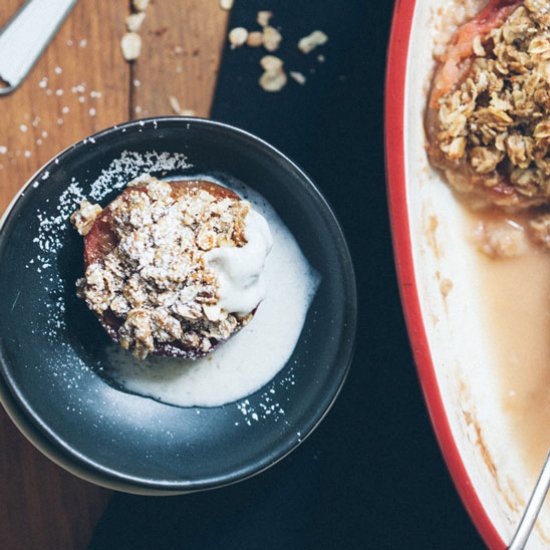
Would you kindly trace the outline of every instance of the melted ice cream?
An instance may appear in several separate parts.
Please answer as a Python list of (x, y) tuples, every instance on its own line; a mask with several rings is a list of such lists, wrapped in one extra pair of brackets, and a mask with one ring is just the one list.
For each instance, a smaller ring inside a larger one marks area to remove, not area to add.
[(223, 247), (212, 250), (205, 254), (207, 264), (217, 276), (219, 287), (219, 298), (218, 305), (229, 312), (245, 315), (254, 310), (265, 297), (267, 288), (264, 271), (266, 260), (273, 246), (273, 239), (267, 222), (264, 217), (251, 209), (246, 218), (246, 224), (245, 235), (247, 242), (243, 247)]
[[(223, 275), (222, 292), (225, 308), (249, 311), (260, 301), (254, 318), (239, 332), (206, 357), (195, 360), (187, 360), (150, 357), (141, 362), (114, 344), (109, 350), (110, 374), (128, 391), (180, 406), (219, 406), (242, 398), (258, 390), (272, 379), (289, 361), (301, 334), (307, 314), (320, 282), (320, 277), (307, 261), (293, 235), (275, 211), (259, 194), (247, 189), (246, 194), (259, 216), (250, 218), (249, 250), (242, 251), (243, 257), (231, 257), (223, 255), (213, 255), (210, 260)], [(258, 276), (260, 265), (265, 261), (263, 276)], [(269, 229), (272, 236), (272, 250), (267, 256), (270, 246)], [(243, 296), (237, 296), (240, 287), (245, 289)], [(248, 258), (255, 265), (243, 265)], [(262, 216), (269, 227), (263, 227)], [(265, 298), (260, 302), (265, 288)]]

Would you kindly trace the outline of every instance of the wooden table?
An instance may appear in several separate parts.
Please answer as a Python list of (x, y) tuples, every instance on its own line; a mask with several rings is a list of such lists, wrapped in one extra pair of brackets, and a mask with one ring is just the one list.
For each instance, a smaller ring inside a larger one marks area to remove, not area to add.
[[(182, 109), (191, 109), (199, 116), (208, 116), (226, 31), (228, 13), (220, 9), (217, 0), (152, 0), (140, 33), (143, 40), (142, 54), (136, 63), (128, 64), (121, 55), (120, 39), (125, 32), (125, 20), (130, 11), (129, 2), (80, 0), (45, 53), (22, 86), (12, 95), (0, 99), (0, 213), (4, 210), (17, 191), (37, 169), (63, 148), (98, 130), (133, 118), (172, 114), (169, 97), (176, 97)], [(17, 550), (84, 549), (94, 527), (110, 497), (110, 492), (91, 485), (68, 474), (37, 452), (14, 427), (4, 411), (0, 407), (0, 549)], [(23, 4), (23, 0), (0, 0), (0, 26)]]

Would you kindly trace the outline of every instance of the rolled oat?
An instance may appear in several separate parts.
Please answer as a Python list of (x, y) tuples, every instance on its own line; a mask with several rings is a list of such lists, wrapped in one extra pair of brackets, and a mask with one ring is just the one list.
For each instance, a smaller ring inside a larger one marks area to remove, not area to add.
[(129, 32), (124, 35), (121, 40), (121, 48), (123, 56), (126, 61), (134, 61), (140, 56), (142, 43), (141, 38), (137, 33), (133, 32)]

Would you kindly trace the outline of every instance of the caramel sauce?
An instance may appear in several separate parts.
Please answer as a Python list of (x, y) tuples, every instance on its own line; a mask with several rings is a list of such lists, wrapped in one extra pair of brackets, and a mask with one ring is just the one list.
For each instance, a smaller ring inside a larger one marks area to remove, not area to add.
[[(528, 469), (534, 475), (538, 475), (550, 446), (550, 252), (528, 242), (526, 252), (514, 258), (491, 258), (479, 253), (477, 269), (481, 287), (488, 330), (493, 342), (498, 364), (499, 393), (512, 430), (519, 445), (517, 446)], [(525, 219), (492, 212), (475, 214), (467, 213), (472, 231), (481, 222), (496, 222), (509, 220), (522, 225)]]

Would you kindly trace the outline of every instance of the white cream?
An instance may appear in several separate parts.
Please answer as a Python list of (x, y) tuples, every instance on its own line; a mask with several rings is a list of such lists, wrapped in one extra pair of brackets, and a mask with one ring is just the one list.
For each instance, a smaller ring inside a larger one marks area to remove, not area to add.
[(212, 250), (205, 254), (207, 264), (217, 276), (219, 285), (219, 306), (229, 312), (245, 315), (254, 310), (265, 297), (266, 293), (266, 283), (264, 271), (266, 260), (273, 246), (273, 239), (267, 222), (263, 216), (252, 209), (246, 217), (245, 235), (247, 242), (243, 247), (223, 247)]
[[(319, 274), (311, 267), (292, 234), (271, 206), (256, 192), (238, 187), (237, 191), (245, 195), (260, 215), (252, 217), (250, 228), (250, 240), (259, 239), (257, 245), (267, 249), (268, 239), (260, 220), (267, 221), (273, 241), (272, 249), (265, 261), (263, 276), (267, 291), (250, 323), (207, 356), (197, 360), (186, 360), (150, 357), (141, 362), (115, 344), (108, 349), (109, 373), (128, 391), (180, 406), (219, 406), (241, 399), (263, 387), (287, 364), (299, 339), (307, 314), (320, 282)], [(254, 303), (259, 295), (251, 295), (250, 303)], [(236, 265), (234, 273), (239, 273), (240, 266)], [(238, 308), (243, 307), (236, 301)]]

